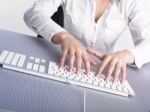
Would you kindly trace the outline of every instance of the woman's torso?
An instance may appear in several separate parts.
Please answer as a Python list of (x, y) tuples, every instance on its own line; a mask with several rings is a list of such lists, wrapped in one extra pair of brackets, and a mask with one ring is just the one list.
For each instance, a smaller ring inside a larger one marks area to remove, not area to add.
[[(116, 3), (110, 3), (107, 7), (105, 11), (102, 15), (97, 22), (96, 24), (95, 19), (96, 0), (66, 0), (66, 1), (63, 7), (64, 11), (64, 28), (76, 38), (86, 47), (91, 47), (99, 51), (108, 53), (111, 52), (115, 51), (115, 47), (118, 41), (120, 40), (120, 42), (123, 41), (118, 47), (117, 50), (122, 49), (123, 49), (129, 46), (130, 45), (126, 45), (126, 43), (132, 45), (130, 33), (128, 29), (128, 17), (125, 11), (124, 4), (115, 2)], [(129, 39), (125, 39), (129, 41), (130, 42), (125, 42), (123, 38), (127, 38), (127, 35)], [(127, 34), (124, 33), (128, 33), (128, 35)]]

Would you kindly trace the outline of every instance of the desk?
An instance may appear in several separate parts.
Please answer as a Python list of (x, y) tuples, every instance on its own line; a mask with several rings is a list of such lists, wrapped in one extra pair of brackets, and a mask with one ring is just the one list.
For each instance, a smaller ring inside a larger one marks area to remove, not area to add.
[[(6, 108), (16, 110), (20, 112), (60, 112), (83, 112), (85, 107), (87, 112), (149, 112), (150, 110), (150, 64), (146, 64), (141, 70), (135, 69), (137, 68), (132, 68), (128, 67), (127, 72), (127, 79), (135, 91), (136, 95), (137, 96), (128, 98), (114, 95), (106, 93), (88, 89), (74, 86), (67, 84), (59, 82), (30, 75), (23, 74), (13, 71), (11, 71), (0, 68), (0, 108)], [(0, 30), (0, 51), (4, 50), (8, 50), (33, 56), (38, 57), (57, 62), (59, 61), (60, 51), (61, 51), (59, 46), (49, 44), (48, 42), (41, 38), (35, 38), (31, 36), (27, 36), (22, 34), (11, 32), (3, 30)], [(84, 94), (86, 91), (86, 100), (84, 98)], [(84, 100), (86, 101), (85, 104)]]

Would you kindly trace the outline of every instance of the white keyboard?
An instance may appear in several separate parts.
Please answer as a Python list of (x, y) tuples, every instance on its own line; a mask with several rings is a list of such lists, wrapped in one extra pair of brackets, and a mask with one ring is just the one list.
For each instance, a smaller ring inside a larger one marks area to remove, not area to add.
[(59, 68), (57, 64), (53, 62), (38, 58), (30, 56), (27, 56), (23, 54), (8, 51), (4, 50), (6, 51), (2, 51), (0, 55), (0, 63), (2, 66), (4, 68), (21, 72), (33, 75), (58, 81), (65, 82), (72, 84), (74, 84), (80, 86), (97, 90), (123, 96), (135, 96), (135, 94), (133, 90), (127, 81), (122, 85), (119, 81), (116, 83), (112, 85), (112, 77), (109, 81), (105, 81), (105, 76), (103, 75), (100, 77), (95, 77), (95, 73), (91, 71), (89, 76), (85, 75), (85, 73), (83, 69), (80, 74), (76, 74), (72, 72), (68, 72), (67, 67), (66, 65), (64, 68)]

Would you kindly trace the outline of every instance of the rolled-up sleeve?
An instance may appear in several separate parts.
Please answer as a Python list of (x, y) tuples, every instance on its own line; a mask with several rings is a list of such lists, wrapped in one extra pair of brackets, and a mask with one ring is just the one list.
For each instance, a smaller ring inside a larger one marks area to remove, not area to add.
[(128, 10), (129, 16), (129, 28), (131, 32), (135, 46), (136, 47), (134, 47), (130, 49), (127, 49), (134, 55), (135, 59), (135, 65), (139, 68), (141, 68), (141, 66), (149, 62), (150, 62), (150, 50), (149, 52), (150, 48), (150, 17), (148, 11), (145, 6), (144, 1), (140, 0), (135, 0), (132, 2), (129, 0), (127, 1), (130, 1), (129, 6), (127, 10), (131, 9), (130, 10), (129, 12)]
[(56, 23), (50, 18), (57, 10), (60, 5), (63, 5), (63, 0), (40, 0), (36, 1), (30, 9), (25, 12), (24, 16), (24, 20), (28, 27), (38, 34), (40, 35), (50, 42), (51, 42), (51, 38), (54, 37), (52, 36), (59, 32), (65, 31), (66, 33), (66, 30)]

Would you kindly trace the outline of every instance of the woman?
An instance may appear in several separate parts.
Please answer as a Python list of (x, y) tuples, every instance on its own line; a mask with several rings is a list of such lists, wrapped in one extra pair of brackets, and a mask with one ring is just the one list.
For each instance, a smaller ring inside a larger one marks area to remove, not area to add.
[[(97, 64), (91, 59), (90, 55), (94, 55), (102, 61), (99, 65), (96, 75), (99, 76), (107, 66), (107, 70), (105, 79), (108, 81), (113, 73), (113, 82), (117, 82), (120, 72), (121, 74), (121, 82), (123, 83), (126, 78), (126, 65), (128, 64), (137, 66), (139, 68), (144, 64), (150, 61), (150, 52), (147, 51), (150, 49), (150, 20), (145, 7), (144, 6), (143, 0), (37, 0), (34, 4), (25, 14), (24, 19), (27, 25), (33, 30), (45, 38), (51, 43), (60, 44), (62, 49), (62, 53), (60, 61), (60, 68), (64, 65), (67, 55), (69, 58), (69, 72), (73, 69), (74, 63), (77, 69), (77, 73), (80, 72), (82, 61), (85, 65), (85, 69), (87, 74), (88, 74), (90, 70), (90, 66)], [(134, 47), (128, 49), (126, 48), (120, 51), (114, 51), (114, 47), (118, 39), (125, 33), (128, 28), (132, 34), (132, 38), (135, 45)], [(55, 13), (60, 5), (63, 7), (64, 15), (64, 28), (55, 23), (50, 17)]]

